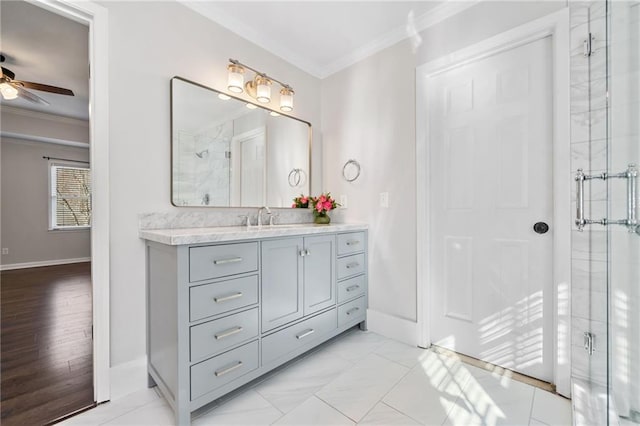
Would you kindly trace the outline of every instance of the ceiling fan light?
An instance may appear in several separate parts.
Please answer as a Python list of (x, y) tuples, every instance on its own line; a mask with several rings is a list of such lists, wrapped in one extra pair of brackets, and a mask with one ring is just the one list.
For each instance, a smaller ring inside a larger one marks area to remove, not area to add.
[(235, 93), (242, 93), (244, 84), (244, 78), (243, 74), (245, 71), (243, 67), (239, 65), (233, 64), (228, 64), (228, 90)]
[(269, 103), (271, 99), (271, 87), (269, 86), (273, 83), (269, 79), (263, 76), (256, 76), (256, 101), (263, 103)]
[(294, 91), (289, 87), (283, 87), (280, 91), (280, 110), (284, 112), (291, 112), (293, 109), (293, 97)]
[(2, 96), (5, 100), (12, 100), (17, 98), (18, 96), (18, 90), (5, 81), (5, 82), (0, 83), (0, 92)]

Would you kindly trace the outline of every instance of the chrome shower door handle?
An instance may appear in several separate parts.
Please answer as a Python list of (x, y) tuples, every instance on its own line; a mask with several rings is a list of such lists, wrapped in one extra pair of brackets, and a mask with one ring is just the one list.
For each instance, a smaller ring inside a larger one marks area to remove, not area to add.
[(637, 186), (638, 170), (635, 164), (629, 164), (628, 168), (626, 172), (627, 176), (627, 225), (629, 229), (629, 232), (638, 232), (639, 226), (637, 215), (638, 204), (637, 193)]
[(579, 231), (583, 231), (586, 221), (584, 215), (584, 183), (586, 179), (583, 169), (578, 169), (576, 173), (575, 179), (576, 183), (576, 216), (575, 223)]

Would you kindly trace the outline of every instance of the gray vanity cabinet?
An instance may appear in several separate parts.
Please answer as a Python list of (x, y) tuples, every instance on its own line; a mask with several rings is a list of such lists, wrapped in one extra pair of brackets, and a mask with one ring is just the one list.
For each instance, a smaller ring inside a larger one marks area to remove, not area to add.
[(321, 235), (301, 238), (291, 238), (263, 241), (261, 248), (262, 280), (262, 333), (267, 332), (304, 316), (312, 314), (335, 305), (336, 301), (335, 272), (335, 235)]
[(288, 238), (284, 239), (262, 241), (261, 246), (262, 281), (262, 329), (263, 333), (300, 318), (303, 316), (303, 262), (304, 258), (303, 243), (303, 238)]
[(336, 304), (335, 267), (335, 235), (320, 235), (322, 236), (304, 237), (304, 315), (309, 315), (332, 306)]
[(365, 326), (367, 302), (367, 251), (366, 229), (353, 225), (319, 228), (311, 226), (304, 232), (279, 236), (249, 238), (242, 235), (236, 240), (190, 243), (167, 243), (163, 233), (147, 232), (147, 345), (150, 386), (157, 385), (175, 412), (177, 425), (190, 425), (192, 412), (354, 326)]

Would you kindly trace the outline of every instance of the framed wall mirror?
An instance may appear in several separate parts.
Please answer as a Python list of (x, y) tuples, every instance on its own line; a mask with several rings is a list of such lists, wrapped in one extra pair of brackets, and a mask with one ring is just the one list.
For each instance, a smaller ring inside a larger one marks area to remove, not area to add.
[(310, 179), (311, 125), (307, 122), (269, 110), (202, 85), (175, 76), (171, 81), (172, 187), (171, 196), (173, 205), (199, 207), (290, 207), (294, 197), (310, 193)]

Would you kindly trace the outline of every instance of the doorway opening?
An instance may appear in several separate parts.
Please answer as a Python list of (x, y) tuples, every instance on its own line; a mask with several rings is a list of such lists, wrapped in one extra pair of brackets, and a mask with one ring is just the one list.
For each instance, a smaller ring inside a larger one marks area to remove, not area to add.
[[(108, 289), (108, 256), (103, 255), (108, 245), (108, 223), (105, 219), (105, 192), (101, 189), (109, 184), (104, 162), (90, 164), (106, 147), (107, 132), (99, 134), (95, 130), (107, 120), (104, 92), (96, 96), (96, 82), (106, 83), (105, 75), (96, 72), (95, 53), (101, 51), (106, 34), (106, 16), (103, 9), (89, 2), (82, 5), (18, 1), (2, 3), (3, 74), (12, 80), (19, 96), (3, 91), (2, 116), (2, 424), (44, 424), (108, 399), (108, 321), (104, 321), (104, 307), (109, 307), (103, 291)], [(100, 183), (100, 190), (95, 192), (95, 181)], [(105, 26), (96, 32), (96, 24)], [(93, 115), (89, 121), (89, 104)]]

